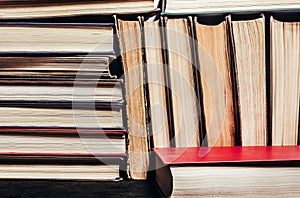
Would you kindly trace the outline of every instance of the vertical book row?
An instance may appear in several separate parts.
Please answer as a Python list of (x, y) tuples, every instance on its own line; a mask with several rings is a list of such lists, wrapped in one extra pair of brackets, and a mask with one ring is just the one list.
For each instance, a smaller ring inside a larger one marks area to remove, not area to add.
[(127, 106), (129, 141), (129, 157), (131, 174), (138, 178), (145, 178), (149, 159), (148, 155), (151, 148), (175, 147), (212, 146), (235, 146), (298, 145), (299, 87), (299, 41), (300, 37), (299, 22), (284, 22), (262, 14), (251, 18), (238, 16), (216, 17), (212, 16), (162, 17), (154, 21), (144, 21), (142, 16), (135, 21), (117, 20), (121, 52), (124, 68)]

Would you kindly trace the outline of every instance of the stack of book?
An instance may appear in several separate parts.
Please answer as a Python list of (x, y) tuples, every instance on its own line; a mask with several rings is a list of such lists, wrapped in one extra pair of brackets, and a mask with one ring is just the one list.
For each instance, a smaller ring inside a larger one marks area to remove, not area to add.
[[(122, 119), (122, 80), (112, 77), (109, 72), (109, 63), (114, 59), (113, 42), (113, 33), (112, 24), (101, 24), (19, 23), (2, 23), (0, 29), (3, 35), (0, 41), (1, 49), (1, 95), (0, 105), (1, 111), (0, 146), (1, 160), (12, 164), (0, 166), (4, 173), (0, 177), (9, 178), (68, 178), (89, 179), (113, 178), (119, 176), (119, 163), (126, 156), (125, 135)], [(112, 166), (100, 166), (95, 163), (99, 157), (99, 164), (102, 157), (116, 158), (117, 163)], [(78, 163), (82, 160), (92, 161), (89, 163)], [(36, 164), (28, 166), (29, 161)], [(17, 159), (21, 159), (16, 166)]]

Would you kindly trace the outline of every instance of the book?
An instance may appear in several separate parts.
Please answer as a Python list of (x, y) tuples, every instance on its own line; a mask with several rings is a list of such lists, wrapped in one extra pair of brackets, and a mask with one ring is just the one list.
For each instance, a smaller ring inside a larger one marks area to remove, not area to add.
[(60, 23), (54, 24), (48, 23), (19, 23), (21, 24), (16, 23), (11, 25), (8, 23), (2, 23), (0, 26), (0, 32), (2, 36), (0, 39), (0, 53), (36, 53), (40, 52), (55, 53), (71, 52), (75, 53), (102, 53), (113, 54), (113, 31), (110, 24), (99, 24), (89, 25), (66, 23), (68, 24)]
[(12, 164), (6, 165), (0, 164), (0, 178), (3, 179), (29, 179), (27, 180), (34, 179), (53, 180), (54, 177), (56, 181), (57, 180), (88, 181), (94, 180), (92, 181), (116, 181), (120, 180), (119, 173), (119, 165), (65, 165), (67, 164), (60, 165), (38, 164), (25, 165), (19, 164)]
[(297, 145), (298, 137), (299, 103), (299, 57), (299, 51), (300, 49), (298, 45), (300, 36), (299, 26), (299, 22), (285, 22), (277, 21), (272, 17), (270, 22), (271, 38), (270, 44), (271, 46), (271, 85), (270, 89), (271, 95), (271, 100), (272, 108), (271, 106), (272, 118), (272, 145)]
[(59, 17), (75, 17), (87, 15), (108, 15), (119, 14), (142, 13), (149, 12), (155, 10), (159, 4), (154, 4), (154, 1), (147, 0), (133, 1), (104, 1), (100, 0), (96, 1), (87, 1), (83, 0), (75, 1), (70, 1), (72, 2), (62, 0), (53, 2), (54, 1), (43, 1), (45, 2), (37, 1), (5, 1), (7, 0), (1, 2), (1, 7), (0, 12), (2, 13), (0, 19), (3, 20), (15, 19), (13, 20), (30, 19), (50, 18)]
[(79, 104), (74, 104), (74, 109), (70, 108), (55, 108), (55, 103), (51, 105), (47, 108), (39, 107), (37, 104), (36, 107), (11, 107), (9, 106), (3, 107), (0, 102), (0, 108), (1, 114), (0, 118), (1, 126), (24, 126), (31, 127), (29, 126), (50, 127), (69, 127), (102, 128), (123, 128), (122, 116), (122, 112), (120, 108), (114, 109), (113, 111), (108, 109), (101, 110), (97, 110), (91, 105), (82, 106), (80, 110)]
[[(187, 196), (224, 197), (276, 197), (289, 196), (293, 197), (299, 195), (299, 155), (297, 146), (288, 146), (284, 147), (278, 146), (244, 146), (240, 147), (220, 147), (206, 148), (202, 147), (186, 148), (160, 148), (154, 149), (156, 160), (156, 170), (152, 178), (161, 192), (163, 197), (183, 197)], [(209, 150), (204, 157), (199, 155), (201, 149)]]
[(165, 19), (166, 40), (168, 52), (168, 76), (170, 85), (172, 101), (170, 105), (172, 110), (174, 123), (174, 140), (176, 147), (200, 146), (199, 131), (199, 119), (197, 111), (198, 109), (196, 101), (197, 97), (195, 93), (194, 71), (192, 59), (192, 55), (188, 23), (187, 19)]
[(218, 24), (212, 25), (200, 24), (195, 17), (195, 28), (197, 43), (197, 50), (199, 57), (201, 78), (202, 92), (206, 131), (208, 146), (233, 146), (235, 143), (235, 129), (234, 106), (234, 100), (232, 87), (232, 83), (230, 59), (230, 49), (227, 30), (227, 26), (225, 21)]
[[(122, 93), (120, 85), (110, 86), (101, 86), (97, 87), (87, 86), (81, 86), (75, 87), (63, 85), (63, 83), (55, 86), (43, 85), (44, 86), (38, 85), (0, 85), (0, 101), (18, 101), (19, 103), (27, 101), (54, 102), (96, 102), (101, 103), (99, 102), (122, 103)], [(99, 83), (95, 82), (96, 86)], [(36, 83), (40, 83), (38, 80)]]
[(295, 10), (300, 8), (298, 1), (294, 0), (287, 0), (279, 2), (277, 1), (251, 0), (253, 1), (247, 0), (242, 0), (238, 1), (230, 0), (190, 0), (186, 1), (174, 0), (167, 0), (166, 7), (164, 11), (169, 14), (189, 14), (193, 13), (210, 14), (234, 13), (235, 12), (239, 13), (243, 12), (243, 13), (247, 12), (251, 13), (252, 12), (270, 11), (279, 10)]
[(147, 129), (144, 90), (144, 84), (143, 65), (142, 52), (141, 29), (139, 21), (130, 21), (118, 20), (121, 55), (123, 61), (126, 95), (126, 106), (128, 122), (128, 138), (130, 143), (128, 148), (129, 154), (130, 174), (133, 179), (146, 179), (147, 175), (147, 170), (149, 162), (148, 149), (148, 136)]
[[(41, 133), (36, 135), (27, 133), (23, 133), (19, 132), (19, 134), (14, 133), (10, 133), (2, 134), (2, 131), (0, 131), (1, 143), (0, 149), (0, 153), (38, 153), (42, 155), (44, 153), (66, 153), (70, 155), (81, 153), (82, 154), (100, 154), (98, 153), (109, 155), (116, 154), (125, 153), (124, 135), (113, 136), (108, 134), (107, 135), (98, 133), (93, 134), (89, 135), (83, 131), (76, 136), (70, 136), (64, 135), (58, 136), (56, 133), (56, 136), (46, 135)], [(16, 130), (18, 128), (13, 128)]]
[(145, 51), (146, 57), (147, 83), (149, 91), (149, 108), (151, 119), (151, 125), (153, 141), (153, 147), (159, 148), (162, 147), (169, 147), (170, 145), (169, 123), (168, 120), (168, 111), (166, 91), (165, 66), (163, 59), (164, 59), (162, 52), (162, 37), (161, 33), (162, 29), (160, 26), (159, 21), (155, 21), (153, 22), (145, 22), (144, 25)]
[(265, 42), (265, 20), (262, 16), (261, 18), (251, 20), (231, 21), (232, 42), (233, 46), (235, 66), (238, 99), (239, 113), (241, 137), (242, 146), (251, 146), (266, 145), (267, 141), (267, 115), (266, 92), (266, 85)]
[(29, 56), (1, 56), (1, 73), (6, 72), (10, 72), (15, 71), (11, 75), (23, 77), (27, 76), (30, 72), (34, 74), (45, 75), (53, 75), (53, 79), (57, 73), (57, 75), (61, 74), (63, 76), (75, 76), (78, 71), (80, 75), (85, 75), (96, 76), (96, 74), (107, 75), (109, 74), (109, 65), (111, 61), (115, 58), (114, 55), (86, 55), (88, 54), (82, 55), (69, 55), (65, 54), (50, 56), (43, 55)]

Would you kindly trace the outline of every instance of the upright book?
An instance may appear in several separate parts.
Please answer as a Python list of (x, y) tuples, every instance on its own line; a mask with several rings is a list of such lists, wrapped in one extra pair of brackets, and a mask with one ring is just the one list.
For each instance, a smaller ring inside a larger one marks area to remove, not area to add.
[(121, 52), (124, 68), (126, 95), (127, 107), (126, 105), (128, 120), (128, 131), (129, 135), (128, 137), (130, 142), (129, 147), (129, 153), (130, 173), (133, 178), (138, 179), (145, 179), (147, 176), (147, 170), (149, 161), (148, 150), (148, 142), (146, 120), (145, 100), (144, 93), (144, 83), (143, 66), (142, 51), (141, 30), (139, 21), (128, 21), (118, 20), (120, 43)]
[(234, 99), (232, 87), (233, 87), (232, 82), (231, 69), (230, 54), (229, 37), (226, 22), (224, 21), (218, 24), (210, 25), (200, 24), (195, 17), (194, 21), (197, 46), (197, 50), (199, 58), (199, 68), (201, 76), (201, 81), (203, 102), (207, 142), (209, 146), (231, 146), (235, 144), (235, 129), (234, 106)]
[(243, 146), (261, 146), (267, 144), (267, 112), (266, 89), (266, 82), (265, 33), (265, 21), (264, 16), (260, 18), (251, 20), (231, 21), (232, 42), (233, 46), (236, 76), (238, 100), (240, 123), (241, 141)]
[(299, 118), (299, 77), (299, 71), (300, 61), (299, 63), (300, 48), (299, 44), (300, 38), (299, 22), (285, 22), (277, 21), (272, 16), (270, 23), (271, 35), (271, 39), (270, 43), (271, 47), (271, 85), (270, 89), (271, 93), (271, 100), (272, 108), (271, 106), (272, 118), (272, 145), (297, 145), (298, 138)]
[(169, 105), (171, 106), (174, 122), (174, 143), (177, 147), (198, 146), (200, 145), (199, 132), (199, 122), (197, 100), (195, 92), (195, 88), (194, 73), (194, 65), (192, 61), (192, 53), (188, 22), (188, 19), (169, 19), (165, 18), (165, 23), (166, 39), (168, 55), (168, 70), (172, 101)]
[(164, 63), (164, 57), (162, 51), (164, 47), (162, 42), (163, 38), (161, 34), (162, 29), (158, 20), (153, 22), (145, 22), (144, 25), (145, 52), (146, 56), (146, 67), (147, 83), (149, 91), (149, 110), (151, 118), (151, 125), (153, 142), (153, 146), (157, 148), (170, 146), (170, 140), (168, 116), (168, 112), (166, 88), (167, 81), (166, 76), (166, 66)]

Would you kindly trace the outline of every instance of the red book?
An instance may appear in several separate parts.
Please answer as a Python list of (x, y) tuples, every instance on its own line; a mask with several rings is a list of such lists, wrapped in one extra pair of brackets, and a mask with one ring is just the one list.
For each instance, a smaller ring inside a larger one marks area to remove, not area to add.
[(164, 197), (181, 197), (185, 196), (196, 197), (237, 197), (299, 197), (300, 193), (300, 146), (247, 146), (245, 147), (202, 147), (180, 148), (156, 148), (152, 150), (154, 151), (153, 166), (149, 167), (155, 169), (153, 179)]

